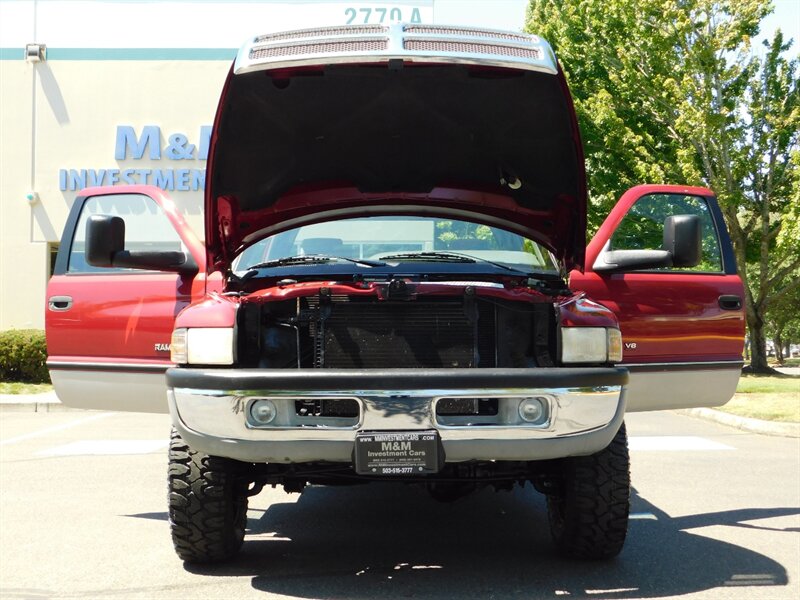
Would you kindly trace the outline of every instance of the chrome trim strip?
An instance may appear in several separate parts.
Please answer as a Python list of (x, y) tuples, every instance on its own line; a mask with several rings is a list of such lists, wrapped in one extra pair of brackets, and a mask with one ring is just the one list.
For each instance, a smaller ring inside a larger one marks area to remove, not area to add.
[[(621, 423), (625, 409), (625, 392), (620, 385), (595, 388), (511, 389), (508, 394), (517, 396), (548, 395), (557, 404), (550, 428), (544, 429), (534, 426), (437, 426), (432, 410), (433, 399), (450, 396), (463, 397), (471, 392), (484, 395), (502, 395), (501, 390), (414, 390), (407, 392), (369, 390), (347, 395), (307, 390), (303, 392), (289, 391), (271, 394), (274, 398), (319, 397), (358, 397), (364, 405), (361, 430), (376, 431), (408, 431), (438, 429), (447, 462), (472, 460), (541, 460), (596, 452), (608, 444)], [(177, 388), (168, 390), (169, 405), (174, 425), (194, 448), (211, 454), (255, 462), (289, 463), (319, 461), (350, 463), (357, 429), (335, 428), (268, 428), (254, 429), (246, 427), (246, 415), (237, 412), (245, 393)]]
[(740, 360), (738, 361), (680, 362), (629, 363), (618, 363), (616, 366), (624, 367), (634, 371), (638, 371), (651, 370), (655, 371), (672, 370), (706, 370), (742, 368), (745, 362)]
[(151, 365), (132, 363), (108, 363), (48, 360), (46, 364), (48, 369), (63, 370), (107, 371), (133, 372), (154, 373), (165, 373), (168, 368), (174, 366), (173, 362), (160, 365)]
[[(622, 386), (600, 386), (583, 388), (490, 389), (360, 390), (346, 393), (317, 390), (284, 390), (276, 391), (250, 390), (206, 390), (182, 388), (170, 389), (178, 418), (188, 429), (216, 438), (258, 440), (268, 444), (277, 441), (345, 440), (354, 441), (356, 428), (286, 426), (286, 420), (279, 420), (278, 426), (253, 428), (247, 424), (246, 408), (251, 398), (268, 398), (279, 404), (305, 398), (323, 399), (327, 398), (358, 399), (362, 408), (358, 429), (376, 431), (438, 429), (443, 440), (494, 439), (510, 440), (541, 439), (579, 435), (605, 426), (612, 420), (623, 398)], [(435, 416), (435, 403), (442, 398), (469, 396), (521, 399), (532, 396), (548, 396), (552, 414), (548, 426), (529, 425), (516, 418), (505, 425), (440, 425)]]

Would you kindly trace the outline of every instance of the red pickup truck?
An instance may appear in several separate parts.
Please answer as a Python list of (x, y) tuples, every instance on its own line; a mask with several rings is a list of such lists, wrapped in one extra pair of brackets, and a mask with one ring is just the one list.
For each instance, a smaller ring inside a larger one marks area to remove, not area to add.
[(185, 561), (206, 562), (231, 558), (243, 543), (247, 499), (269, 484), (300, 492), (307, 485), (390, 480), (424, 486), (435, 499), (447, 501), (486, 485), (502, 490), (529, 483), (545, 495), (556, 549), (572, 557), (605, 558), (618, 555), (626, 537), (630, 490), (625, 412), (723, 404), (732, 396), (740, 373), (743, 342), (742, 286), (719, 207), (709, 189), (662, 185), (639, 186), (626, 192), (593, 239), (586, 245), (587, 182), (578, 127), (564, 75), (548, 44), (534, 35), (469, 28), (421, 25), (366, 25), (292, 31), (253, 38), (240, 51), (222, 92), (212, 136), (206, 181), (204, 242), (190, 229), (165, 193), (146, 185), (85, 189), (72, 206), (48, 290), (47, 331), (50, 373), (57, 393), (65, 404), (95, 409), (170, 412), (174, 426), (169, 454), (169, 516), (176, 552)]

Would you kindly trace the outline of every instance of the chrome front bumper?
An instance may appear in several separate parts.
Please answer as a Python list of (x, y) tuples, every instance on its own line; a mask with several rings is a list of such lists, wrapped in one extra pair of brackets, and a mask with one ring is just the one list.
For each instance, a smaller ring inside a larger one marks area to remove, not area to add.
[[(360, 431), (415, 431), (436, 429), (440, 434), (446, 462), (477, 460), (541, 460), (594, 453), (608, 445), (622, 422), (625, 410), (624, 389), (628, 376), (625, 368), (476, 369), (404, 369), (380, 371), (342, 370), (292, 370), (202, 369), (172, 368), (167, 373), (169, 407), (176, 428), (191, 446), (206, 453), (251, 462), (296, 463), (322, 461), (351, 463), (356, 434)], [(436, 403), (449, 398), (498, 398), (499, 411), (493, 418), (469, 417), (449, 418), (436, 414)], [(358, 416), (348, 419), (333, 417), (298, 417), (295, 413), (295, 400), (312, 399), (351, 399), (359, 405)], [(515, 412), (522, 398), (545, 398), (550, 414), (544, 422), (534, 424), (524, 423)], [(279, 414), (273, 424), (259, 427), (247, 415), (252, 400), (271, 399)]]

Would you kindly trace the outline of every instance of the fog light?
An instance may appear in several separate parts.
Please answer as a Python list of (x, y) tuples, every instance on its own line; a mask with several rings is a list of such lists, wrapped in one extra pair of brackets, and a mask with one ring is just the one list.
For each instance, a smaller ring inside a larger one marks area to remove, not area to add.
[(250, 409), (250, 415), (254, 423), (260, 425), (266, 425), (272, 422), (277, 415), (277, 410), (273, 402), (267, 399), (260, 399), (252, 402)]
[(547, 399), (540, 397), (532, 397), (521, 400), (518, 411), (522, 420), (529, 423), (542, 424), (547, 420)]

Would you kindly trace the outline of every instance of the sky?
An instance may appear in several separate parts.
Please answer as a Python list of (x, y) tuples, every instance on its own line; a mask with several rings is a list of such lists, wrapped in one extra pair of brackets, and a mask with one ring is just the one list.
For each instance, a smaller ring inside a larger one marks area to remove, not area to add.
[[(462, 18), (474, 25), (485, 23), (487, 19), (503, 23), (502, 29), (521, 29), (524, 23), (524, 18), (528, 0), (493, 0), (489, 3), (485, 0), (435, 0), (435, 17), (437, 22), (445, 23), (444, 17)], [(765, 39), (771, 39), (777, 27), (782, 30), (786, 39), (791, 38), (795, 40), (793, 48), (795, 54), (800, 52), (800, 0), (772, 0), (775, 11), (762, 22), (761, 34), (754, 40), (758, 43)]]
[[(440, 22), (440, 17), (444, 11), (441, 7), (448, 5), (446, 10), (449, 16), (461, 12), (463, 18), (468, 19), (473, 24), (480, 24), (488, 18), (502, 19), (506, 29), (519, 29), (523, 26), (525, 11), (529, 0), (494, 0), (490, 2), (483, 0), (436, 0), (436, 20)], [(800, 0), (771, 0), (775, 11), (762, 22), (761, 34), (754, 40), (757, 44), (766, 39), (771, 39), (776, 29), (780, 27), (786, 39), (791, 38), (795, 40), (793, 48), (795, 54), (800, 53)]]
[[(435, 0), (435, 15), (436, 21), (444, 23), (443, 17), (450, 16), (467, 20), (472, 24), (477, 25), (483, 23), (488, 19), (502, 21), (505, 29), (521, 29), (524, 23), (525, 11), (529, 0)], [(800, 45), (800, 0), (772, 0), (775, 11), (762, 22), (762, 35), (757, 39), (771, 38), (777, 28), (781, 28), (785, 36), (795, 39), (795, 51)]]
[(793, 54), (797, 55), (800, 51), (800, 0), (773, 0), (775, 11), (762, 22), (762, 30), (757, 42), (766, 39), (771, 39), (776, 29), (780, 28), (786, 39), (791, 38), (795, 41), (792, 48)]

